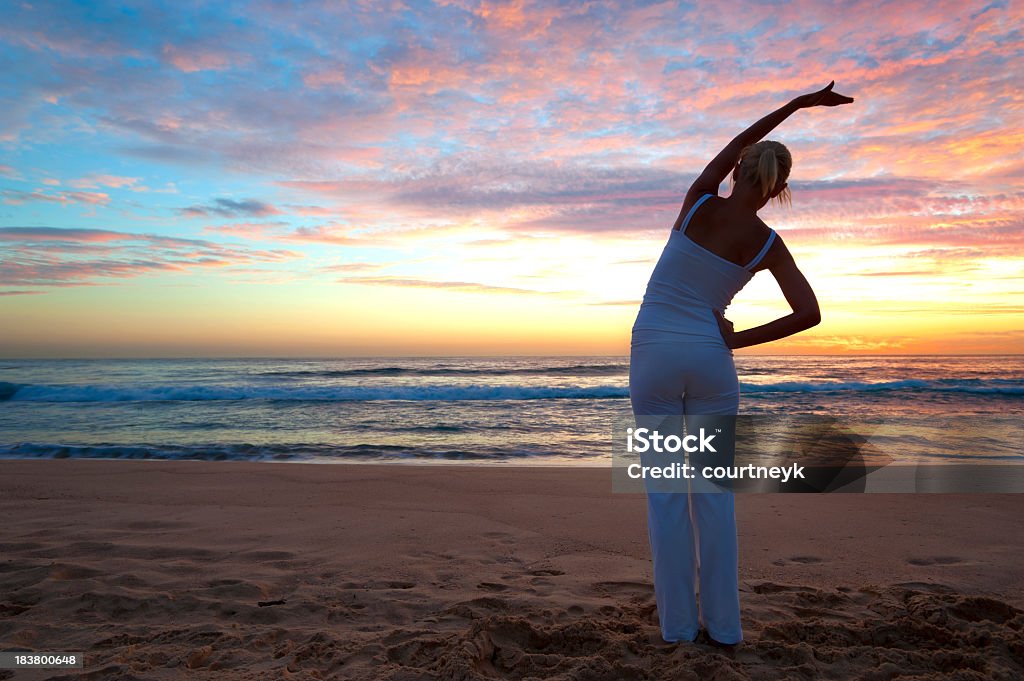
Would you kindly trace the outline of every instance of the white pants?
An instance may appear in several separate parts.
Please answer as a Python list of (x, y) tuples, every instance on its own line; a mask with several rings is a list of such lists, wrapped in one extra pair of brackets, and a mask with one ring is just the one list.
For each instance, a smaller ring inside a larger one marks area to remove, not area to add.
[[(688, 492), (647, 492), (649, 538), (652, 555), (655, 592), (662, 637), (669, 642), (693, 640), (702, 625), (715, 640), (724, 643), (739, 643), (742, 639), (738, 585), (738, 546), (733, 493), (720, 490), (710, 493), (694, 492), (692, 485), (701, 484), (694, 479)], [(632, 346), (629, 384), (633, 415), (736, 415), (738, 410), (739, 386), (732, 353), (724, 344), (652, 341), (636, 343)]]

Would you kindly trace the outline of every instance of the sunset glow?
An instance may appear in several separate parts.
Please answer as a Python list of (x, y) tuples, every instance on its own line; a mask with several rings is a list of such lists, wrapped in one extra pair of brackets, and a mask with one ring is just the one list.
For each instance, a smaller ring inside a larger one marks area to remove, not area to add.
[[(760, 216), (782, 236), (818, 295), (823, 322), (809, 332), (741, 353), (1024, 353), (1024, 95), (1019, 84), (1024, 22), (1019, 6), (998, 2), (853, 3), (839, 15), (831, 3), (652, 3), (623, 8), (618, 3), (442, 2), (252, 3), (229, 12), (222, 3), (147, 5), (132, 10), (102, 3), (9, 3), (0, 12), (0, 52), (6, 84), (0, 124), (0, 356), (67, 357), (624, 354), (643, 290), (690, 183), (734, 134), (795, 96), (836, 81), (836, 90), (857, 99), (853, 106), (800, 111), (771, 134), (793, 151), (792, 208), (766, 206)], [(726, 312), (740, 330), (789, 312), (770, 273), (761, 272)]]

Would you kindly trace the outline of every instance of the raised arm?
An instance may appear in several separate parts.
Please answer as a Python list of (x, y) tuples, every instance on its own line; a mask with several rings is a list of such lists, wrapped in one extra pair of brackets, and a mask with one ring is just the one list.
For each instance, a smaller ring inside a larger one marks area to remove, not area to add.
[(789, 336), (812, 327), (820, 323), (820, 312), (815, 294), (780, 237), (777, 237), (764, 261), (778, 283), (793, 312), (769, 323), (738, 332), (734, 332), (732, 323), (725, 319), (719, 310), (714, 311), (726, 344), (731, 350), (769, 342)]
[(746, 147), (759, 141), (791, 115), (799, 108), (793, 100), (757, 121), (734, 138), (707, 166), (691, 186), (687, 194), (687, 199), (695, 199), (707, 193), (717, 194), (719, 186), (730, 174), (738, 161), (742, 150)]
[(832, 91), (834, 80), (821, 90), (797, 97), (778, 109), (760, 119), (738, 135), (710, 162), (688, 190), (683, 206), (683, 214), (701, 196), (708, 193), (717, 194), (719, 185), (729, 176), (738, 161), (743, 148), (759, 141), (797, 110), (817, 106), (834, 106), (854, 102), (853, 98), (841, 95)]

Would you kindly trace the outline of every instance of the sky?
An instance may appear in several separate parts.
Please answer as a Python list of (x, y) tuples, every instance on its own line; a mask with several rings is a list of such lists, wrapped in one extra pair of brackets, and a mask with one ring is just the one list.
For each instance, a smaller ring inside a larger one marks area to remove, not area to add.
[[(3, 3), (0, 21), (0, 357), (145, 357), (628, 354), (630, 329), (646, 284), (690, 184), (715, 154), (746, 126), (797, 96), (829, 84), (855, 104), (798, 111), (770, 134), (793, 152), (792, 207), (766, 206), (759, 215), (782, 236), (820, 300), (822, 323), (808, 331), (736, 354), (1024, 353), (1024, 97), (1019, 82), (1024, 20), (1020, 3), (966, 1), (631, 3), (605, 2), (374, 2)], [(762, 271), (740, 292), (726, 313), (740, 331), (790, 312), (770, 272)]]

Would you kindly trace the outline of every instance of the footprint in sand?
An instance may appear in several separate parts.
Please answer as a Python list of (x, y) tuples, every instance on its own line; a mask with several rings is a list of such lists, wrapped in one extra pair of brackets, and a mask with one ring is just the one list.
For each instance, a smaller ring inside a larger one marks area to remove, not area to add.
[(487, 591), (494, 592), (499, 592), (506, 591), (510, 588), (506, 585), (497, 583), (489, 582), (482, 582), (477, 585), (477, 588)]
[(488, 539), (495, 540), (497, 543), (509, 545), (515, 544), (516, 540), (513, 534), (505, 532), (495, 531), (482, 533), (482, 536)]
[(1007, 603), (991, 598), (976, 596), (963, 596), (951, 609), (951, 614), (963, 620), (970, 622), (990, 621), (1001, 625), (1014, 620), (1021, 615), (1022, 611)]
[(87, 579), (107, 574), (103, 571), (76, 564), (55, 564), (50, 567), (50, 578), (56, 581), (65, 581)]
[(0, 542), (0, 553), (7, 554), (12, 554), (18, 552), (32, 551), (44, 548), (45, 545), (37, 542)]
[(543, 576), (561, 576), (565, 574), (565, 572), (560, 570), (554, 569), (536, 569), (528, 572), (529, 575), (538, 577)]
[(0, 603), (0, 618), (9, 617), (13, 617), (29, 610), (32, 606), (31, 604), (23, 603)]
[(378, 590), (391, 590), (395, 589), (402, 590), (411, 589), (416, 587), (416, 582), (393, 580), (387, 581), (377, 581), (361, 583), (353, 582), (347, 582), (339, 585), (341, 589)]
[(822, 558), (816, 556), (804, 555), (798, 555), (780, 559), (773, 561), (773, 565), (780, 566), (784, 566), (794, 564), (802, 564), (804, 565), (817, 564), (825, 562)]
[(176, 521), (144, 520), (125, 523), (123, 527), (130, 530), (144, 531), (163, 530), (173, 530), (193, 527), (191, 523)]
[(818, 590), (811, 587), (783, 584), (767, 581), (753, 581), (747, 583), (746, 588), (741, 587), (741, 591), (748, 590), (753, 593), (760, 594), (790, 593), (795, 592), (812, 593)]
[(264, 590), (259, 585), (245, 580), (230, 578), (224, 578), (207, 581), (204, 586), (200, 587), (196, 590), (221, 599), (237, 598), (242, 599), (257, 599), (264, 594)]
[(52, 565), (35, 565), (14, 560), (3, 565), (0, 574), (0, 594), (12, 594), (20, 589), (31, 587), (51, 577)]
[(653, 585), (648, 583), (625, 581), (607, 581), (593, 583), (592, 588), (599, 594), (603, 596), (618, 596), (645, 599), (653, 596)]
[(952, 565), (966, 563), (962, 558), (954, 556), (933, 556), (931, 557), (924, 557), (910, 558), (906, 561), (912, 565), (920, 566), (941, 565)]
[(287, 561), (296, 557), (295, 553), (287, 551), (265, 550), (260, 550), (256, 551), (251, 551), (239, 554), (239, 557), (244, 559), (262, 562), (277, 561)]

